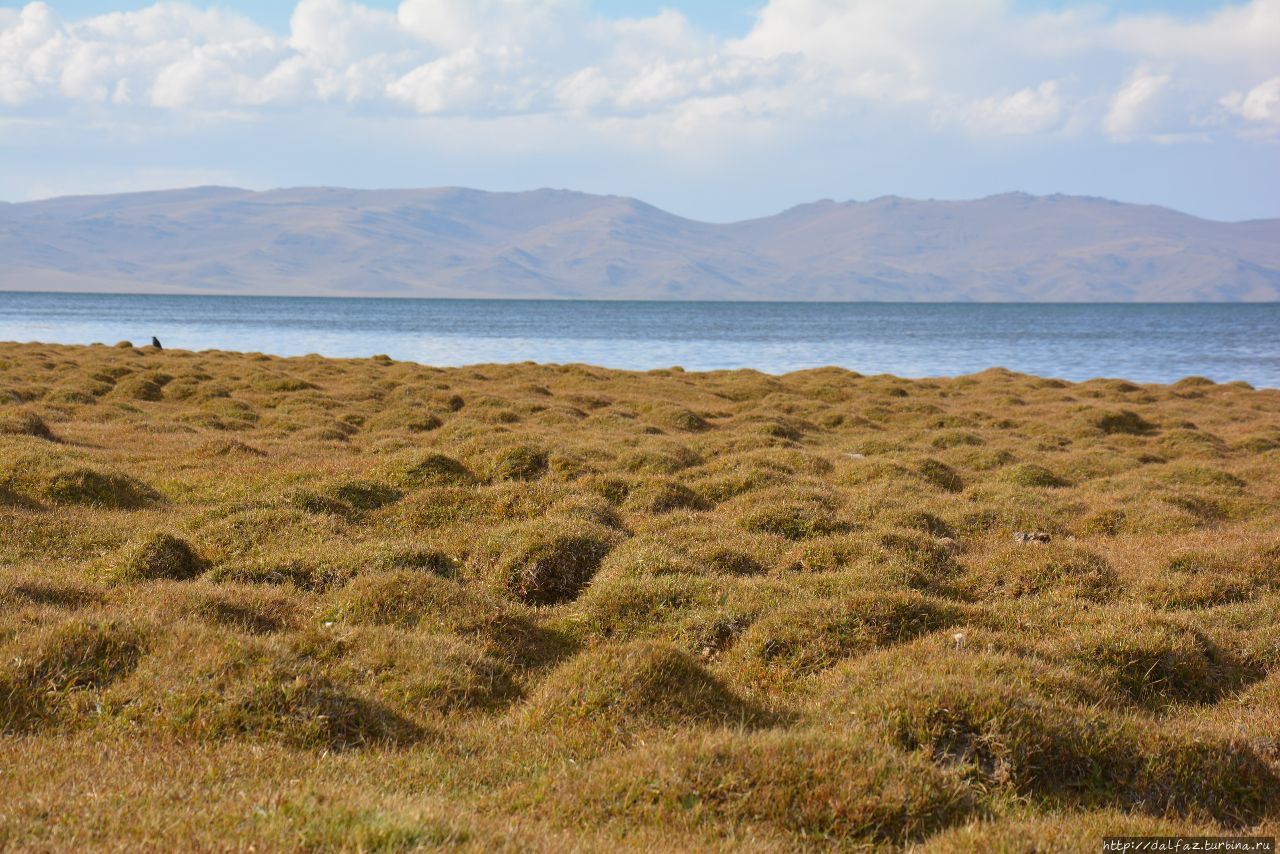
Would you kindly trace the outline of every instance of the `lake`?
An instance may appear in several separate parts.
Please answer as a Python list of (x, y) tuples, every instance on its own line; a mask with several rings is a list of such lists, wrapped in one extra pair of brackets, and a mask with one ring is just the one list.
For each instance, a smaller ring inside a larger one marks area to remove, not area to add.
[(1100, 376), (1168, 383), (1190, 374), (1280, 388), (1280, 304), (947, 304), (432, 300), (0, 293), (0, 340), (63, 343), (147, 343), (154, 334), (168, 347), (356, 357), (384, 353), (394, 358), (444, 366), (497, 362), (586, 363), (626, 369), (648, 369), (678, 365), (692, 371), (751, 367), (771, 374), (834, 364), (864, 373), (889, 373), (910, 377), (965, 374), (996, 366), (1077, 381)]

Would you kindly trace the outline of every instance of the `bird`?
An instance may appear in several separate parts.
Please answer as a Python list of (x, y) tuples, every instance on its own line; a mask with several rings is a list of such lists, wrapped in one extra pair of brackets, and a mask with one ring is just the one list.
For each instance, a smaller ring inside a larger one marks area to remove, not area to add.
[(154, 349), (159, 350), (163, 349), (161, 343), (157, 337), (153, 336), (151, 340), (151, 345)]

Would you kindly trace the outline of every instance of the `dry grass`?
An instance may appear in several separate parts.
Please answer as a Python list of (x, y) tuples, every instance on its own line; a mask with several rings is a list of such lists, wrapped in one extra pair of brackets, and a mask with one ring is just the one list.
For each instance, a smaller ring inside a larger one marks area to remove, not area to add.
[[(1090, 848), (1103, 833), (1276, 832), (1280, 814), (1280, 392), (1194, 378), (1166, 387), (1103, 380), (1071, 384), (994, 370), (961, 378), (911, 381), (826, 369), (775, 377), (751, 372), (618, 372), (583, 366), (488, 365), (447, 371), (380, 358), (350, 361), (140, 348), (0, 345), (0, 848), (371, 850), (759, 849), (909, 847), (940, 851)], [(1015, 532), (1047, 533), (1049, 543), (1015, 541)]]

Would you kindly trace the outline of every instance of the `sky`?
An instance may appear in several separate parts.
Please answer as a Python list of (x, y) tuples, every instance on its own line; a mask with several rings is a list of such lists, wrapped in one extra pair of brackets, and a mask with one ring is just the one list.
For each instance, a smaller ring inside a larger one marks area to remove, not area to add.
[(815, 199), (970, 198), (1011, 191), (1091, 195), (1174, 208), (1218, 220), (1280, 217), (1280, 0), (1080, 2), (1068, 0), (338, 0), (183, 2), (84, 0), (0, 2), (0, 201), (217, 184), (262, 189), (285, 186), (420, 187), (451, 185), (503, 191), (551, 187), (634, 196), (684, 216), (721, 222), (765, 215)]

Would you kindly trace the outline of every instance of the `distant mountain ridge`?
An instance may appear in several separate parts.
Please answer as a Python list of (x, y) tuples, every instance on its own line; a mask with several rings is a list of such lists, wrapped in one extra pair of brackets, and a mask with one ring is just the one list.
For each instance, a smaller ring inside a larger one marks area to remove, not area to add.
[(43, 290), (357, 296), (627, 299), (969, 301), (1280, 301), (1280, 219), (1227, 223), (1204, 220), (1172, 210), (1085, 197), (1006, 194), (970, 201), (923, 201), (886, 197), (864, 202), (818, 201), (771, 216), (720, 225), (686, 219), (631, 198), (554, 190), (496, 193), (465, 189), (371, 190), (300, 188), (258, 192), (222, 187), (200, 188), (0, 204), (0, 290)]

